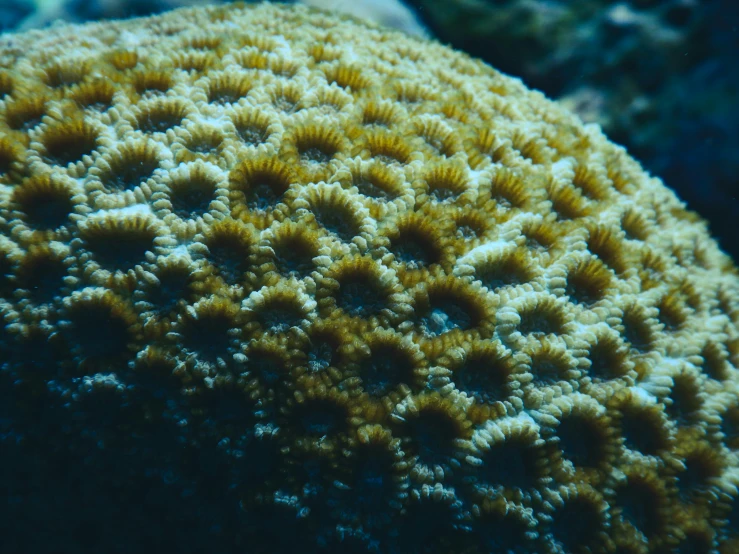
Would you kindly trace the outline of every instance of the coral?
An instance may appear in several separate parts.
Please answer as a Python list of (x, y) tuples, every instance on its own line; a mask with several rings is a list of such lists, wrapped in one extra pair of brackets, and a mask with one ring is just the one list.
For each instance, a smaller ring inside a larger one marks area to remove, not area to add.
[(526, 84), (562, 101), (587, 121), (597, 121), (612, 140), (623, 145), (653, 173), (658, 175), (694, 209), (710, 220), (722, 247), (735, 258), (739, 258), (739, 246), (732, 223), (739, 214), (736, 184), (739, 112), (734, 101), (738, 71), (734, 54), (739, 46), (735, 30), (739, 20), (737, 5), (726, 0), (602, 0), (580, 1), (552, 0), (406, 0), (439, 39), (483, 59), (495, 67), (522, 78)]
[(739, 449), (739, 274), (696, 216), (599, 130), (511, 78), (450, 48), (305, 7), (263, 4), (184, 9), (156, 17), (7, 35), (0, 48), (0, 330), (0, 483), (11, 517), (0, 518), (4, 546), (10, 552), (82, 552), (140, 552), (143, 545), (179, 552), (305, 552), (588, 554), (620, 552), (728, 552), (735, 551)]

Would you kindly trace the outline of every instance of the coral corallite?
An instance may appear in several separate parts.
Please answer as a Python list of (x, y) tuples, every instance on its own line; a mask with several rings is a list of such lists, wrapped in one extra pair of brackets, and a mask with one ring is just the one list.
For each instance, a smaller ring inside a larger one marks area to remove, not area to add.
[(512, 78), (443, 46), (302, 7), (236, 5), (182, 10), (151, 18), (4, 35), (0, 49), (0, 465), (3, 552), (165, 552), (463, 554), (736, 553), (739, 540), (739, 276), (705, 228), (668, 190), (600, 132)]

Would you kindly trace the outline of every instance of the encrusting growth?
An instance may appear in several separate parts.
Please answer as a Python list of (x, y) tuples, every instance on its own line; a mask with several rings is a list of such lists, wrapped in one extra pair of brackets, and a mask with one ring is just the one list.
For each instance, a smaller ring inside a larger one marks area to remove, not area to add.
[(4, 36), (0, 52), (0, 482), (15, 523), (2, 532), (10, 551), (45, 552), (52, 539), (61, 552), (133, 551), (154, 543), (172, 552), (304, 552), (518, 554), (733, 553), (739, 543), (739, 279), (736, 269), (674, 195), (599, 131), (515, 80), (446, 47), (302, 7), (263, 4), (187, 9), (156, 17)]

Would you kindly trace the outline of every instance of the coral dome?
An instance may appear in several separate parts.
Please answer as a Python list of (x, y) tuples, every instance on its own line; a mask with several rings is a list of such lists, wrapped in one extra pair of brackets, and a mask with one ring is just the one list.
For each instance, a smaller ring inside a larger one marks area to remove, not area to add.
[(4, 35), (0, 47), (0, 481), (10, 514), (0, 525), (11, 552), (121, 552), (145, 551), (438, 553), (732, 553), (739, 547), (739, 276), (698, 218), (603, 133), (510, 77), (442, 45), (301, 7), (263, 4), (184, 9), (155, 17)]

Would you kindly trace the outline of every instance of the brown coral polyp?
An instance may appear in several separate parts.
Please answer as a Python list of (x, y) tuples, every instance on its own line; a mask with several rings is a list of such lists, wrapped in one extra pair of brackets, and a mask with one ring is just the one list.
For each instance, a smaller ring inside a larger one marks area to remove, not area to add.
[(362, 232), (364, 215), (361, 210), (361, 206), (350, 197), (340, 192), (337, 188), (318, 186), (312, 189), (307, 200), (308, 208), (317, 223), (328, 233), (345, 242), (350, 242)]
[(568, 185), (550, 184), (547, 188), (547, 194), (552, 205), (552, 209), (560, 220), (575, 220), (589, 215), (591, 211), (584, 201), (580, 193), (574, 186)]
[(709, 443), (703, 442), (691, 446), (682, 461), (682, 466), (676, 474), (676, 486), (679, 497), (684, 501), (694, 501), (696, 496), (708, 493), (710, 487), (721, 474), (725, 463), (720, 453), (715, 451)]
[(492, 229), (495, 223), (488, 218), (486, 213), (479, 210), (472, 210), (465, 207), (454, 212), (452, 220), (456, 228), (456, 236), (466, 241), (470, 241), (483, 236)]
[(238, 102), (241, 98), (245, 98), (254, 85), (252, 80), (247, 76), (235, 76), (224, 74), (212, 79), (208, 85), (207, 94), (208, 101), (212, 103), (227, 104), (233, 104)]
[(147, 94), (165, 93), (173, 86), (174, 81), (171, 73), (164, 71), (156, 70), (148, 71), (137, 72), (133, 77), (133, 85), (136, 92), (141, 95)]
[(525, 426), (512, 426), (505, 429), (496, 429), (496, 433), (491, 438), (491, 442), (485, 446), (479, 457), (481, 463), (478, 483), (490, 489), (503, 491), (511, 500), (523, 498), (520, 493), (526, 494), (530, 490), (538, 487), (547, 480), (550, 468), (546, 461), (546, 454), (543, 442), (534, 428)]
[(643, 309), (637, 306), (629, 306), (622, 317), (623, 335), (625, 341), (629, 343), (633, 349), (639, 352), (643, 352), (649, 350), (651, 346), (656, 339), (656, 335), (653, 323)]
[(141, 131), (148, 134), (160, 132), (161, 133), (178, 126), (181, 125), (187, 114), (187, 108), (184, 103), (172, 100), (164, 100), (158, 99), (151, 104), (146, 106), (139, 114), (136, 119), (136, 127)]
[(347, 261), (334, 270), (335, 287), (334, 300), (337, 307), (345, 313), (352, 316), (363, 317), (380, 314), (389, 308), (391, 289), (381, 281), (381, 269), (377, 267), (375, 263), (366, 258), (361, 258), (356, 260)]
[(149, 179), (160, 166), (160, 161), (157, 148), (148, 143), (133, 142), (125, 144), (117, 150), (109, 154), (106, 158), (107, 163), (101, 171), (100, 180), (105, 190), (112, 193), (132, 190)]
[(0, 75), (0, 97), (4, 98), (11, 95), (14, 89), (14, 83), (12, 77), (8, 73), (3, 71)]
[(644, 405), (627, 401), (618, 407), (616, 420), (620, 428), (619, 433), (623, 439), (623, 443), (625, 447), (647, 456), (659, 454), (669, 449), (671, 445), (671, 437), (669, 427), (663, 411), (658, 405)]
[(545, 341), (532, 347), (529, 352), (530, 358), (528, 365), (528, 369), (533, 379), (533, 384), (538, 387), (553, 385), (561, 381), (566, 381), (577, 377), (578, 373), (576, 369), (576, 361), (567, 350), (564, 349), (558, 344)]
[(587, 354), (587, 358), (590, 362), (588, 370), (588, 374), (594, 381), (605, 381), (620, 378), (625, 376), (633, 365), (628, 358), (628, 350), (624, 344), (614, 335), (609, 333), (599, 336), (595, 336), (596, 340), (589, 348)]
[(211, 362), (228, 357), (232, 349), (233, 333), (239, 326), (238, 307), (224, 299), (210, 298), (201, 301), (181, 315), (180, 321), (181, 335), (186, 348), (195, 352), (206, 361)]
[(721, 427), (721, 431), (723, 435), (723, 442), (728, 448), (735, 451), (739, 450), (739, 402), (736, 402), (726, 410), (723, 415)]
[(367, 125), (373, 125), (388, 128), (398, 120), (398, 110), (395, 104), (388, 102), (381, 102), (369, 100), (363, 108), (362, 113), (362, 124)]
[[(332, 372), (340, 366), (345, 365), (345, 348), (352, 335), (330, 323), (326, 323), (322, 320), (315, 319), (306, 330), (306, 334), (299, 347), (301, 357), (298, 363), (308, 374), (316, 374)], [(334, 372), (333, 376), (340, 376)]]
[(17, 287), (27, 290), (35, 303), (45, 303), (53, 301), (62, 291), (65, 286), (64, 279), (68, 274), (68, 269), (64, 261), (63, 254), (55, 252), (47, 245), (35, 245), (29, 249), (19, 266), (17, 272), (18, 278)]
[(274, 334), (285, 333), (301, 326), (308, 316), (308, 309), (302, 298), (291, 290), (279, 289), (269, 290), (265, 291), (263, 302), (254, 308), (256, 320), (264, 331)]
[(45, 157), (50, 163), (63, 166), (80, 161), (85, 156), (89, 156), (97, 146), (98, 132), (82, 120), (73, 119), (52, 125), (46, 128), (41, 138), (45, 151)]
[(536, 528), (538, 523), (530, 512), (526, 511), (520, 504), (511, 503), (499, 498), (500, 499), (486, 499), (480, 503), (480, 513), (473, 516), (481, 524), (475, 534), (483, 548), (487, 548), (493, 551), (499, 550), (505, 552), (517, 549), (534, 551), (536, 545)]
[[(529, 199), (529, 193), (524, 182), (515, 173), (508, 171), (496, 171), (489, 184), (483, 189), (498, 205), (507, 209), (516, 208), (521, 208)], [(485, 189), (489, 186), (489, 191)]]
[(506, 151), (492, 129), (485, 127), (474, 132), (474, 138), (470, 140), (467, 148), (467, 152), (470, 159), (470, 164), (473, 169), (477, 169), (487, 164), (501, 162)]
[(583, 195), (592, 200), (600, 201), (605, 199), (610, 191), (610, 186), (604, 176), (599, 174), (585, 166), (576, 166), (573, 183), (576, 187), (582, 191)]
[(496, 255), (490, 255), (474, 263), (474, 274), (488, 290), (494, 291), (502, 287), (523, 284), (532, 281), (537, 274), (531, 262), (527, 249), (516, 249)]
[(468, 188), (467, 178), (464, 170), (461, 166), (449, 164), (440, 164), (430, 170), (425, 178), (426, 191), (430, 198), (438, 202), (453, 201), (459, 198)]
[[(212, 387), (199, 389), (195, 395), (189, 399), (190, 408), (198, 425), (202, 426), (204, 435), (207, 436), (207, 427), (218, 424), (220, 428), (219, 435), (226, 437), (236, 437), (243, 434), (243, 428), (249, 428), (259, 420), (254, 413), (254, 406), (243, 383), (221, 378), (215, 378)], [(264, 475), (268, 472), (266, 467), (252, 467), (264, 463), (269, 463), (273, 450), (276, 446), (269, 434), (265, 433), (262, 441), (251, 445), (255, 458), (250, 464), (255, 478), (260, 474)]]
[(67, 87), (81, 82), (90, 70), (89, 63), (80, 61), (74, 62), (68, 62), (54, 63), (42, 69), (42, 79), (44, 83), (53, 88), (58, 88)]
[(178, 306), (193, 299), (195, 292), (192, 287), (195, 281), (194, 269), (186, 259), (180, 258), (170, 258), (157, 261), (154, 281), (141, 284), (141, 297), (151, 311), (161, 317), (175, 318), (175, 311)]
[(421, 120), (415, 126), (415, 131), (425, 144), (420, 145), (422, 151), (430, 157), (449, 158), (462, 149), (460, 140), (448, 126), (439, 120)]
[(561, 235), (561, 230), (552, 222), (532, 219), (525, 222), (521, 229), (521, 233), (524, 244), (532, 253), (538, 254), (552, 251)]
[(195, 160), (202, 159), (209, 161), (218, 161), (219, 157), (224, 147), (224, 135), (220, 130), (203, 126), (193, 130), (193, 132), (185, 131), (182, 134), (182, 143), (185, 148), (180, 149), (176, 152), (175, 159), (180, 162), (187, 162)]
[(217, 59), (211, 52), (189, 51), (186, 50), (172, 57), (172, 65), (176, 68), (192, 74), (201, 73), (217, 65)]
[(3, 299), (9, 298), (13, 295), (14, 285), (14, 272), (18, 262), (18, 256), (14, 249), (12, 244), (0, 244), (0, 294)]
[(295, 178), (290, 166), (274, 158), (246, 159), (230, 171), (229, 177), (230, 187), (233, 192), (238, 194), (234, 197), (237, 202), (242, 199), (248, 209), (252, 211), (267, 212), (275, 208)]
[(375, 132), (367, 135), (367, 153), (370, 158), (379, 162), (390, 164), (395, 163), (406, 164), (411, 160), (412, 150), (410, 146), (399, 136), (385, 132)]
[(392, 390), (401, 389), (401, 393), (418, 388), (423, 376), (423, 357), (413, 348), (412, 343), (404, 342), (402, 336), (391, 332), (376, 331), (363, 336), (364, 341), (368, 348), (361, 356), (357, 362), (358, 366), (358, 373), (363, 391), (373, 397), (380, 397), (388, 395)]
[(47, 100), (44, 96), (38, 95), (16, 99), (6, 102), (3, 118), (9, 128), (13, 130), (26, 132), (36, 127), (41, 123), (42, 117), (46, 114)]
[(674, 420), (683, 425), (697, 422), (700, 418), (699, 412), (703, 405), (703, 400), (697, 376), (691, 372), (681, 372), (673, 377), (673, 383), (669, 395), (666, 410)]
[(240, 281), (244, 274), (251, 266), (251, 256), (254, 243), (254, 238), (249, 227), (233, 220), (226, 219), (215, 224), (206, 230), (203, 242), (208, 249), (207, 260), (223, 278), (228, 284), (234, 284)]
[(407, 268), (420, 268), (440, 263), (442, 259), (442, 242), (438, 232), (430, 218), (407, 216), (398, 221), (395, 228), (388, 235), (390, 242), (389, 248), (397, 262), (401, 263)]
[(288, 387), (285, 385), (289, 382), (290, 358), (285, 353), (278, 341), (266, 340), (252, 341), (244, 351), (247, 359), (246, 365), (250, 383), (256, 382), (258, 387), (262, 388), (261, 392), (272, 399), (276, 393), (283, 394)]
[(244, 109), (237, 112), (232, 119), (238, 137), (246, 144), (252, 146), (258, 146), (266, 142), (270, 135), (269, 127), (271, 123), (270, 118), (266, 113), (253, 109)]
[(572, 302), (579, 304), (591, 305), (603, 299), (612, 285), (612, 273), (597, 259), (590, 259), (576, 264), (569, 272), (567, 276), (567, 282), (565, 291)]
[(611, 230), (603, 227), (594, 227), (590, 233), (587, 243), (588, 250), (598, 257), (606, 266), (614, 270), (618, 274), (623, 273), (629, 266), (624, 247)]
[(380, 201), (387, 201), (392, 200), (401, 194), (402, 181), (385, 166), (378, 164), (374, 164), (369, 167), (367, 171), (362, 171), (355, 173), (352, 177), (351, 185), (356, 186), (359, 193), (369, 198)]
[(147, 252), (153, 252), (155, 245), (155, 240), (158, 235), (158, 227), (149, 217), (139, 216), (131, 219), (109, 216), (86, 224), (80, 230), (80, 234), (85, 246), (103, 267), (110, 270), (129, 270), (136, 264), (145, 262)]
[(306, 164), (314, 163), (318, 164), (328, 162), (338, 153), (344, 148), (343, 139), (340, 133), (335, 130), (322, 127), (303, 127), (298, 130), (294, 138), (294, 142), (299, 161)]
[(456, 389), (474, 399), (481, 407), (506, 401), (512, 394), (515, 388), (512, 378), (516, 371), (516, 364), (510, 351), (497, 342), (476, 344), (467, 351), (463, 350), (462, 359), (454, 361), (450, 360), (446, 363), (452, 371), (451, 379)]
[(289, 420), (299, 434), (307, 438), (317, 440), (325, 436), (333, 437), (348, 430), (350, 413), (346, 405), (346, 398), (333, 391), (327, 395), (311, 397), (297, 403), (290, 414)]
[(268, 258), (271, 265), (277, 273), (284, 277), (294, 277), (300, 279), (307, 277), (317, 268), (313, 260), (319, 253), (317, 235), (289, 221), (277, 227), (274, 234), (268, 242), (271, 253)]
[(54, 230), (67, 223), (74, 208), (73, 194), (69, 184), (62, 179), (50, 174), (42, 174), (31, 178), (15, 189), (13, 193), (13, 200), (18, 206), (29, 225), (37, 229), (46, 230)]
[(223, 40), (221, 37), (213, 35), (203, 35), (194, 37), (186, 42), (183, 46), (199, 50), (207, 51), (210, 50), (215, 50), (222, 44)]
[(366, 75), (362, 72), (360, 68), (348, 66), (340, 64), (335, 64), (325, 68), (323, 71), (326, 77), (327, 83), (335, 83), (339, 86), (345, 89), (349, 89), (353, 93), (357, 93), (370, 86), (370, 82)]
[(668, 503), (670, 499), (669, 491), (663, 484), (659, 483), (659, 477), (650, 471), (642, 472), (638, 470), (633, 470), (626, 474), (626, 479), (615, 487), (613, 501), (613, 514), (616, 519), (631, 526), (648, 538), (652, 538), (664, 532), (669, 522)]
[(576, 411), (563, 416), (556, 427), (555, 433), (559, 441), (558, 445), (562, 452), (565, 459), (573, 463), (574, 467), (597, 468), (601, 466), (613, 456), (612, 437), (610, 423), (607, 419), (584, 411)]
[(649, 218), (638, 210), (632, 208), (625, 211), (621, 219), (621, 227), (626, 236), (629, 240), (636, 240), (643, 241), (647, 238), (650, 227)]
[[(689, 315), (689, 313), (680, 297), (675, 294), (667, 294), (661, 300), (657, 306), (659, 313), (657, 317), (659, 322), (663, 325), (666, 331), (671, 332), (678, 332), (684, 325)], [(712, 352), (709, 348), (708, 357), (712, 358)]]
[(195, 168), (185, 177), (175, 180), (171, 185), (169, 194), (174, 213), (179, 217), (185, 219), (201, 217), (208, 212), (210, 204), (214, 199), (216, 191), (217, 182), (202, 169)]
[[(406, 497), (407, 479), (406, 463), (403, 459), (398, 440), (379, 425), (367, 425), (357, 430), (356, 443), (347, 481), (352, 490), (356, 491), (359, 501), (355, 507), (343, 506), (357, 516), (357, 520), (372, 528), (389, 521), (398, 504)], [(387, 476), (380, 479), (379, 475)]]
[(566, 321), (562, 308), (552, 298), (544, 298), (543, 300), (524, 307), (520, 314), (520, 322), (517, 327), (519, 332), (528, 336), (541, 337), (547, 335), (558, 335), (563, 332)]
[(66, 308), (64, 316), (68, 323), (64, 328), (71, 347), (79, 352), (81, 369), (86, 370), (95, 370), (97, 364), (115, 364), (116, 360), (126, 359), (132, 356), (132, 346), (137, 337), (137, 326), (136, 317), (131, 306), (118, 296), (101, 289), (83, 290), (63, 300)]
[(583, 552), (605, 550), (608, 546), (610, 540), (604, 530), (608, 520), (607, 504), (598, 491), (587, 486), (571, 486), (561, 487), (553, 501), (553, 511), (550, 516), (549, 527), (555, 541), (571, 552), (581, 551)]
[(418, 463), (428, 466), (448, 466), (456, 451), (455, 441), (460, 438), (466, 438), (469, 434), (469, 426), (460, 416), (456, 409), (448, 402), (437, 396), (419, 396), (416, 403), (403, 413), (399, 420), (404, 436), (408, 437), (406, 443), (409, 453), (417, 459)]
[(22, 155), (22, 150), (4, 137), (5, 140), (0, 141), (0, 178), (8, 178), (14, 165), (19, 162)]
[(702, 371), (710, 378), (721, 381), (728, 379), (731, 375), (732, 366), (727, 359), (728, 355), (721, 343), (711, 341), (705, 345), (701, 352), (701, 357), (703, 358)]
[(461, 281), (453, 279), (443, 279), (436, 281), (432, 281), (426, 290), (419, 290), (416, 296), (415, 309), (417, 320), (417, 326), (423, 335), (430, 337), (435, 337), (456, 331), (480, 330), (490, 317), (490, 313), (476, 301), (476, 292)]
[(110, 80), (104, 79), (97, 80), (80, 84), (70, 95), (80, 108), (93, 110), (101, 112), (105, 111), (113, 105), (113, 98), (116, 92), (116, 87)]

